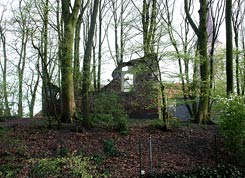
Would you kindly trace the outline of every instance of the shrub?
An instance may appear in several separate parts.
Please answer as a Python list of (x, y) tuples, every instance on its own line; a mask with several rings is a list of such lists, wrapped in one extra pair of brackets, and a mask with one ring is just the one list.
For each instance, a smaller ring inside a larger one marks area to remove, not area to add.
[[(28, 177), (38, 178), (49, 177), (54, 177), (52, 178), (59, 177), (68, 177), (66, 178), (75, 177), (84, 177), (88, 178), (97, 177), (104, 177), (106, 176), (96, 173), (96, 167), (95, 167), (90, 164), (91, 162), (89, 158), (85, 157), (85, 158), (79, 155), (80, 156), (75, 156), (59, 158), (44, 158), (35, 160), (33, 159), (29, 162), (31, 162), (31, 168)], [(93, 175), (88, 172), (93, 172)]]
[(95, 165), (100, 165), (104, 160), (105, 159), (103, 155), (99, 153), (96, 153), (91, 156), (92, 161), (93, 161), (97, 164)]
[(0, 165), (0, 177), (9, 178), (17, 177), (17, 175), (18, 175), (20, 171), (20, 167), (11, 163), (7, 163), (3, 165)]
[(94, 107), (94, 113), (92, 119), (93, 124), (97, 126), (109, 128), (107, 129), (115, 129), (118, 131), (123, 131), (127, 130), (128, 124), (128, 116), (123, 107), (120, 103), (120, 99), (119, 96), (112, 92), (110, 94), (104, 93), (99, 94), (96, 98), (95, 100)]
[(118, 156), (120, 153), (117, 148), (116, 149), (115, 143), (113, 139), (108, 139), (104, 141), (104, 146), (103, 144), (104, 148), (104, 152), (109, 156)]
[(157, 119), (153, 119), (155, 120), (151, 120), (149, 124), (149, 126), (151, 129), (164, 130), (165, 130), (164, 125), (164, 124), (163, 120)]
[(245, 154), (245, 103), (245, 98), (240, 96), (234, 96), (228, 99), (222, 99), (223, 107), (223, 112), (221, 117), (219, 118), (221, 119), (220, 124), (220, 129), (222, 134), (225, 138), (225, 142), (226, 144), (235, 155), (238, 161), (245, 163), (245, 157), (241, 156)]

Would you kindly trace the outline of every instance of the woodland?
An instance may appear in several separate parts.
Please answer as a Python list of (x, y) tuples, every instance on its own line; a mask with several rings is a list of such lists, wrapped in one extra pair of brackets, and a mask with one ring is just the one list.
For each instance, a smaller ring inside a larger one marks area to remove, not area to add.
[(174, 177), (218, 177), (245, 178), (245, 4), (244, 0), (66, 0), (9, 0), (0, 3), (0, 173), (0, 177), (32, 177), (97, 178)]

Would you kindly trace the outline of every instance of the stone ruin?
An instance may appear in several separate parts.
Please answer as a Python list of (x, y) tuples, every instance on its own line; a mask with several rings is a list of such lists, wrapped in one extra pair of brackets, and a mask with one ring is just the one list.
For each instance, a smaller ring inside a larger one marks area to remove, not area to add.
[[(103, 93), (110, 96), (111, 91), (115, 93), (120, 97), (122, 105), (128, 114), (132, 118), (158, 118), (158, 102), (159, 102), (157, 82), (157, 76), (155, 72), (156, 67), (154, 67), (152, 57), (150, 58), (143, 57), (126, 62), (119, 63), (119, 66), (115, 68), (112, 74), (113, 79), (105, 86), (99, 91), (91, 91), (89, 95), (90, 99), (90, 107), (91, 113), (93, 110), (93, 104), (95, 99), (98, 94)], [(82, 92), (76, 92), (78, 96), (75, 96), (76, 104), (76, 108), (82, 108), (82, 96), (78, 93)], [(55, 96), (52, 98), (55, 100), (57, 111), (60, 112), (60, 99), (56, 97), (59, 94), (55, 91)], [(54, 111), (49, 111), (50, 115), (52, 115)], [(53, 110), (53, 106), (51, 108), (49, 103), (49, 109)], [(55, 90), (57, 90), (56, 86)]]

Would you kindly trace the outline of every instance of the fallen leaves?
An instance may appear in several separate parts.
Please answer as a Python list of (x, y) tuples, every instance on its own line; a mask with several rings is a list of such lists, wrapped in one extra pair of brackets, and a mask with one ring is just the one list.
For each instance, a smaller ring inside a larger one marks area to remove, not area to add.
[[(11, 148), (5, 143), (1, 143), (0, 155), (4, 155), (3, 152), (8, 151), (8, 155), (3, 156), (0, 161), (0, 165), (5, 163), (9, 157), (9, 154), (15, 157), (11, 161), (13, 164), (22, 165), (22, 173), (25, 174), (28, 170), (28, 158), (34, 158), (55, 157), (59, 156), (57, 150), (59, 148), (67, 148), (68, 154), (72, 155), (81, 154), (88, 156), (91, 155), (102, 155), (103, 159), (99, 164), (99, 170), (102, 172), (109, 172), (113, 178), (131, 178), (138, 177), (140, 168), (139, 145), (139, 139), (141, 139), (142, 145), (142, 169), (149, 173), (149, 135), (152, 139), (153, 163), (152, 161), (153, 171), (157, 173), (166, 172), (173, 172), (197, 169), (201, 166), (211, 166), (215, 164), (212, 138), (217, 132), (216, 126), (208, 126), (204, 129), (196, 125), (189, 125), (173, 129), (168, 132), (164, 132), (157, 130), (153, 130), (144, 125), (130, 127), (129, 133), (126, 137), (116, 132), (97, 129), (92, 130), (81, 133), (77, 133), (66, 129), (66, 128), (59, 130), (49, 130), (45, 127), (38, 126), (28, 123), (30, 124), (18, 123), (22, 121), (17, 119), (16, 123), (11, 120), (10, 128), (14, 127), (15, 128), (9, 131), (9, 142), (16, 140), (21, 141), (17, 144), (13, 144)], [(103, 152), (103, 145), (104, 141), (109, 139), (113, 139), (116, 143), (116, 147), (120, 152), (119, 156), (114, 157), (110, 157)], [(21, 156), (17, 154), (16, 149), (21, 146), (26, 149), (18, 150), (27, 156)], [(221, 151), (224, 151), (223, 147), (219, 147)], [(36, 120), (34, 124), (38, 124)]]

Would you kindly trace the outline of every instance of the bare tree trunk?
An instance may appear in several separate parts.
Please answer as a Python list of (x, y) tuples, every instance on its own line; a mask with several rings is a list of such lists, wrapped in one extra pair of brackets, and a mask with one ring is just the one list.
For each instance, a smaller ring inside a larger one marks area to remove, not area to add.
[(234, 33), (234, 39), (236, 51), (235, 56), (235, 68), (236, 86), (237, 94), (240, 95), (241, 93), (240, 78), (240, 74), (239, 53), (239, 38), (240, 34), (238, 33), (242, 30), (240, 28), (242, 23), (244, 19), (245, 12), (244, 3), (245, 5), (244, 1), (239, 0), (235, 0), (233, 4), (233, 9), (234, 9), (232, 13), (232, 22)]
[(236, 79), (236, 83), (237, 95), (240, 95), (240, 82), (239, 67), (240, 64), (239, 63), (239, 58), (238, 49), (239, 51), (238, 42), (238, 31), (235, 31), (235, 38), (234, 36), (235, 40), (234, 39), (235, 43), (236, 51), (235, 57), (235, 61), (236, 67), (235, 66)]
[[(243, 71), (242, 80), (243, 78), (242, 83), (242, 95), (244, 95), (245, 93), (245, 53), (244, 51), (242, 58), (243, 56)], [(242, 46), (242, 50), (245, 51), (245, 36), (244, 32), (245, 34), (244, 30), (245, 30), (243, 26), (242, 35), (242, 40), (241, 38)]]
[(72, 12), (70, 12), (70, 7), (71, 1), (66, 0), (62, 0), (62, 13), (64, 21), (64, 28), (63, 49), (63, 56), (61, 60), (61, 73), (62, 77), (61, 81), (62, 95), (62, 121), (65, 122), (72, 122), (74, 117), (75, 117), (75, 102), (74, 93), (73, 74), (73, 67), (72, 65), (73, 57), (74, 35), (75, 27), (77, 20), (78, 13), (81, 5), (81, 0), (75, 0), (73, 5)]
[(148, 2), (145, 0), (143, 0), (143, 6), (142, 17), (143, 35), (143, 43), (144, 55), (147, 56), (153, 53), (154, 53), (155, 34), (156, 28), (156, 7), (157, 1), (155, 0), (152, 1), (152, 6), (150, 10), (150, 1)]
[(207, 1), (205, 0), (200, 0), (200, 5), (199, 16), (200, 20), (199, 27), (198, 41), (200, 60), (200, 64), (201, 84), (201, 89), (200, 87), (201, 94), (199, 104), (199, 109), (197, 115), (198, 119), (198, 123), (206, 123), (209, 118), (208, 110), (209, 94), (209, 63), (207, 53), (207, 38), (208, 40), (207, 31), (207, 26), (206, 28), (207, 20)]
[(4, 32), (4, 30), (2, 24), (2, 19), (1, 17), (0, 26), (0, 37), (2, 44), (3, 56), (4, 58), (3, 65), (0, 60), (0, 64), (3, 76), (3, 89), (4, 105), (4, 114), (5, 116), (9, 116), (11, 115), (10, 110), (8, 98), (7, 85), (7, 61), (8, 61), (6, 49), (6, 38)]
[[(184, 63), (184, 70), (183, 72), (182, 56), (175, 38), (173, 25), (172, 24), (174, 10), (176, 1), (174, 0), (171, 5), (170, 7), (169, 2), (170, 1), (165, 0), (164, 7), (164, 15), (161, 11), (161, 16), (164, 21), (166, 24), (167, 31), (169, 36), (170, 40), (171, 43), (174, 48), (177, 55), (178, 64), (179, 68), (179, 73), (181, 82), (181, 86), (183, 94), (183, 97), (186, 104), (186, 107), (191, 117), (193, 117), (193, 113), (191, 108), (188, 102), (188, 97), (190, 96), (191, 90), (190, 92), (189, 81), (189, 71), (188, 73), (189, 65), (189, 59), (183, 59)], [(185, 36), (181, 37), (184, 39), (181, 39), (183, 42), (184, 55), (187, 55), (187, 51), (188, 39), (187, 41), (188, 31), (189, 25), (187, 20), (185, 20), (185, 27), (184, 31)], [(172, 9), (169, 8), (172, 7)]]
[(74, 66), (73, 73), (74, 87), (74, 91), (76, 97), (79, 89), (81, 89), (82, 75), (81, 77), (80, 66), (80, 58), (79, 54), (80, 50), (80, 39), (81, 27), (83, 20), (83, 15), (89, 3), (89, 0), (88, 0), (86, 4), (84, 6), (84, 2), (83, 0), (81, 5), (80, 12), (78, 19), (76, 25), (75, 31), (74, 46)]
[(45, 116), (49, 115), (48, 114), (48, 109), (49, 111), (48, 104), (46, 98), (47, 98), (45, 90), (46, 90), (47, 86), (50, 81), (49, 81), (47, 68), (48, 56), (48, 29), (49, 5), (49, 0), (46, 0), (45, 3), (43, 13), (44, 14), (43, 19), (43, 30), (41, 40), (42, 45), (43, 49), (42, 48), (43, 54), (42, 66), (41, 64), (42, 68), (42, 111)]
[(93, 67), (92, 71), (93, 85), (95, 91), (97, 91), (97, 82), (96, 78), (97, 80), (96, 73), (96, 44), (93, 44), (92, 47), (93, 51), (92, 55), (93, 53)]
[(99, 37), (98, 52), (98, 65), (97, 80), (97, 87), (98, 91), (100, 91), (101, 85), (101, 62), (102, 58), (101, 60), (102, 56), (102, 0), (100, 0), (99, 5), (99, 26), (98, 24), (99, 28), (99, 35), (98, 39)]
[(226, 22), (226, 66), (227, 86), (227, 97), (229, 97), (233, 92), (233, 53), (232, 36), (232, 0), (226, 0), (226, 12), (225, 16)]
[[(36, 80), (35, 82), (34, 77), (34, 72), (32, 69), (32, 73), (31, 82), (29, 86), (28, 85), (27, 95), (27, 97), (29, 92), (31, 96), (31, 100), (29, 101), (28, 99), (29, 113), (29, 117), (32, 118), (33, 118), (34, 110), (36, 99), (36, 95), (39, 83), (40, 78), (40, 74), (39, 72)], [(37, 71), (39, 71), (39, 61), (40, 56), (39, 56), (36, 67), (37, 67)]]
[(200, 5), (199, 16), (199, 27), (197, 27), (190, 15), (189, 12), (188, 6), (188, 2), (189, 1), (185, 0), (185, 10), (187, 18), (193, 30), (196, 34), (198, 38), (198, 45), (200, 64), (200, 72), (201, 80), (200, 93), (200, 97), (197, 116), (197, 119), (196, 119), (198, 123), (205, 123), (209, 122), (209, 115), (208, 111), (209, 101), (209, 91), (210, 87), (209, 82), (209, 62), (207, 54), (207, 38), (208, 40), (207, 31), (207, 0), (201, 0), (199, 1)]
[[(214, 57), (216, 45), (218, 36), (219, 35), (220, 27), (223, 22), (224, 18), (225, 2), (223, 1), (218, 1), (215, 3), (214, 1), (210, 0), (209, 1), (210, 5), (208, 11), (207, 27), (208, 37), (208, 43), (210, 46), (208, 50), (209, 51), (210, 63), (210, 97), (213, 93), (215, 96), (215, 79), (214, 75), (215, 75), (214, 71), (215, 67), (215, 55)], [(212, 106), (212, 100), (213, 99), (209, 98), (209, 113), (211, 112)]]
[(83, 121), (83, 126), (88, 129), (91, 128), (91, 122), (89, 112), (89, 98), (88, 93), (89, 95), (90, 78), (90, 73), (91, 57), (92, 47), (95, 30), (97, 15), (99, 4), (99, 0), (95, 0), (94, 3), (93, 11), (91, 17), (91, 22), (88, 34), (88, 38), (85, 51), (83, 65), (83, 74), (82, 93), (82, 103)]
[(120, 20), (120, 61), (123, 62), (124, 54), (124, 48), (125, 44), (124, 40), (125, 42), (124, 37), (124, 20), (123, 16), (124, 12), (124, 0), (121, 0), (121, 5)]
[(117, 0), (112, 0), (110, 1), (112, 4), (112, 9), (114, 24), (113, 23), (114, 27), (114, 34), (115, 42), (114, 40), (115, 46), (115, 59), (117, 66), (121, 63), (120, 62), (123, 62), (121, 61), (120, 61), (119, 56), (119, 52), (118, 37), (118, 17), (117, 12), (118, 14), (117, 10), (118, 8), (117, 4)]
[[(28, 19), (24, 19), (27, 18), (24, 16), (22, 10), (21, 12), (21, 18), (22, 24), (21, 24), (23, 29), (21, 36), (21, 47), (19, 55), (19, 60), (17, 68), (18, 72), (18, 78), (19, 82), (18, 91), (18, 117), (23, 117), (23, 79), (25, 67), (26, 61), (26, 57), (27, 43), (29, 35), (29, 30), (27, 26), (26, 21)], [(21, 5), (19, 8), (21, 9)]]
[(80, 88), (81, 90), (81, 80), (80, 63), (80, 59), (79, 55), (80, 49), (79, 51), (80, 45), (80, 41), (81, 37), (80, 37), (83, 14), (80, 12), (76, 25), (75, 31), (74, 46), (74, 64), (73, 72), (74, 88), (74, 92), (76, 97), (78, 92)]

